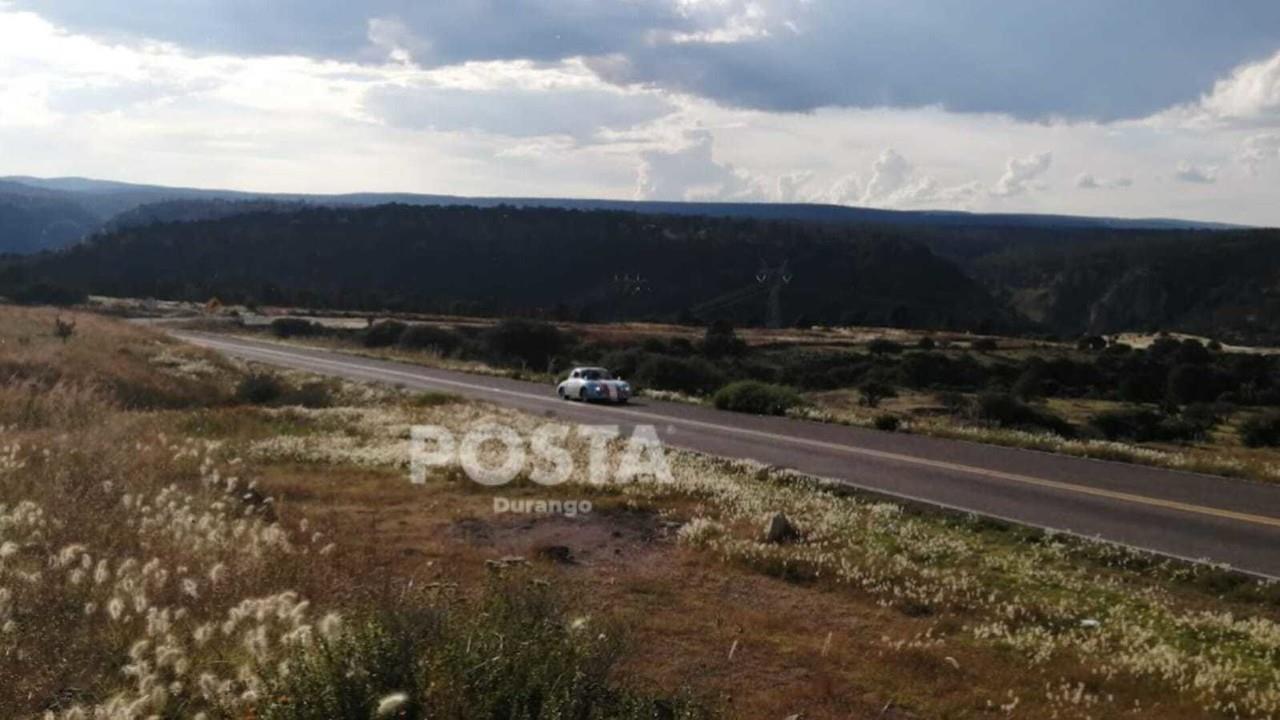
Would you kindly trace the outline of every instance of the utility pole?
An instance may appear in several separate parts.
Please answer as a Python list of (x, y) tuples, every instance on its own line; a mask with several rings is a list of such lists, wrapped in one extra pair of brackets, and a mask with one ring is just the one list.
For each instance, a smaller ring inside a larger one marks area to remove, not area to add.
[(771, 267), (762, 260), (760, 269), (757, 273), (756, 279), (759, 284), (767, 288), (766, 326), (770, 328), (780, 328), (782, 324), (781, 292), (784, 287), (791, 282), (793, 276), (789, 269), (789, 261), (785, 260), (777, 267)]

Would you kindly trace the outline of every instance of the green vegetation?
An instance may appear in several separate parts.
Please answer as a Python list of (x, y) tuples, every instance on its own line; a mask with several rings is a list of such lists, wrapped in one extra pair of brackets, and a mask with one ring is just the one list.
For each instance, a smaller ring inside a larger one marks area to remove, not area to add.
[(266, 688), (256, 716), (266, 720), (366, 720), (370, 718), (508, 718), (526, 720), (573, 718), (584, 720), (649, 720), (659, 717), (675, 720), (708, 717), (705, 711), (681, 699), (653, 698), (619, 689), (613, 679), (625, 647), (616, 627), (599, 627), (585, 618), (573, 619), (551, 587), (522, 577), (496, 579), (478, 601), (452, 602), (431, 599), (370, 611), (333, 636), (296, 650), (288, 660), (288, 672), (279, 672), (279, 666), (263, 668)]
[(770, 415), (782, 415), (803, 402), (793, 388), (756, 381), (746, 380), (731, 383), (718, 391), (713, 398), (715, 406), (720, 409), (748, 413)]
[(1280, 446), (1280, 412), (1271, 411), (1265, 414), (1247, 419), (1241, 426), (1241, 434), (1243, 442), (1250, 447), (1275, 447)]

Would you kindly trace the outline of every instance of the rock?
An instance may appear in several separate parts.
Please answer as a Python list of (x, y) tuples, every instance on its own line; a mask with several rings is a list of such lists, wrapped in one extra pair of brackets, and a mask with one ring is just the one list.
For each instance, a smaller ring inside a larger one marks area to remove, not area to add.
[(764, 540), (770, 543), (780, 544), (794, 541), (800, 539), (800, 534), (784, 513), (776, 512), (769, 517), (765, 527)]

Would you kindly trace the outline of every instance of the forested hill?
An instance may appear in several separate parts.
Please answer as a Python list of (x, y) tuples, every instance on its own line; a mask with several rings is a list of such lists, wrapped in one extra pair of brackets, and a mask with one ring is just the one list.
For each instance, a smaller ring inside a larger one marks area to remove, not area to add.
[(969, 273), (1004, 297), (1023, 316), (1056, 331), (1105, 333), (1126, 330), (1180, 330), (1248, 343), (1280, 345), (1280, 230), (1213, 232), (1137, 233), (1100, 236), (1086, 242), (1055, 244), (1018, 244), (968, 262)]
[(819, 224), (682, 216), (646, 216), (628, 212), (387, 205), (369, 208), (309, 208), (288, 212), (259, 212), (212, 220), (127, 227), (56, 253), (43, 254), (3, 273), (8, 286), (46, 282), (91, 293), (204, 300), (215, 295), (225, 300), (330, 307), (548, 316), (591, 320), (619, 318), (696, 319), (729, 318), (741, 323), (763, 322), (770, 311), (769, 288), (776, 278), (782, 323), (857, 323), (936, 327), (1013, 329), (1016, 318), (951, 262), (937, 257), (923, 246), (880, 231)]
[(304, 204), (333, 207), (361, 207), (392, 203), (428, 206), (512, 207), (628, 211), (642, 214), (689, 215), (747, 219), (922, 228), (1080, 231), (1118, 229), (1222, 229), (1228, 226), (1218, 223), (1156, 218), (1140, 219), (1024, 214), (990, 214), (949, 211), (911, 211), (801, 203), (637, 201), (596, 199), (475, 197), (405, 193), (358, 193), (327, 195), (252, 192), (145, 185), (80, 178), (40, 178), (13, 176), (0, 178), (0, 253), (26, 253), (69, 245), (94, 232), (154, 221), (213, 219), (257, 206), (266, 209)]

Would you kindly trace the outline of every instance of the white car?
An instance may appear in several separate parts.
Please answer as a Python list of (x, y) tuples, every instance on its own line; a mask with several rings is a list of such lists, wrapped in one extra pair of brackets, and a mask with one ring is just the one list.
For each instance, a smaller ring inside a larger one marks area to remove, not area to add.
[(578, 367), (571, 371), (568, 378), (559, 384), (557, 390), (559, 396), (564, 400), (577, 399), (585, 402), (594, 401), (601, 401), (617, 403), (627, 403), (631, 396), (631, 386), (620, 378), (615, 378), (608, 370), (598, 367)]

